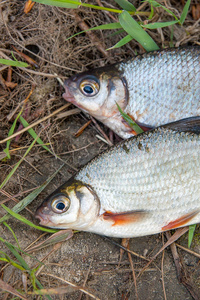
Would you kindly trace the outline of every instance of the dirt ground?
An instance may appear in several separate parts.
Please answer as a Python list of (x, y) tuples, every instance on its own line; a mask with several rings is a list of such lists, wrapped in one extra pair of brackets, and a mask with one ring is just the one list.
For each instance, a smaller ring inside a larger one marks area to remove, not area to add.
[[(24, 14), (24, 1), (16, 1), (2, 0), (0, 4), (0, 58), (12, 57), (12, 53), (19, 60), (24, 60), (16, 51), (16, 49), (35, 59), (38, 67), (25, 69), (13, 68), (12, 81), (16, 86), (10, 87), (6, 86), (8, 68), (0, 64), (0, 140), (5, 139), (18, 113), (24, 104), (23, 117), (31, 124), (54, 112), (66, 103), (62, 97), (63, 89), (53, 74), (57, 73), (62, 80), (80, 71), (116, 62), (128, 57), (132, 57), (137, 53), (143, 53), (143, 49), (134, 41), (121, 48), (105, 52), (105, 50), (120, 40), (119, 35), (111, 35), (111, 32), (95, 32), (95, 36), (83, 34), (68, 40), (67, 38), (82, 30), (80, 20), (90, 27), (112, 22), (118, 15), (109, 13), (82, 8), (74, 10), (46, 6), (36, 3), (28, 14)], [(138, 293), (137, 297), (131, 266), (126, 252), (124, 253), (119, 267), (120, 249), (121, 239), (109, 239), (93, 234), (81, 232), (75, 233), (73, 237), (60, 245), (57, 250), (51, 246), (30, 254), (44, 263), (37, 276), (44, 288), (56, 288), (65, 285), (62, 281), (55, 278), (57, 276), (89, 291), (94, 298), (104, 300), (113, 299), (138, 299), (142, 300), (177, 299), (200, 299), (200, 267), (199, 263), (200, 251), (199, 239), (200, 229), (198, 225), (191, 248), (199, 257), (189, 253), (185, 250), (177, 247), (178, 252), (184, 272), (181, 277), (188, 283), (184, 285), (179, 282), (170, 246), (156, 258), (137, 280), (136, 284)], [(28, 207), (30, 211), (25, 210), (20, 213), (34, 223), (38, 224), (33, 214), (43, 199), (71, 177), (78, 169), (96, 155), (109, 147), (106, 143), (98, 138), (99, 132), (95, 124), (91, 123), (78, 138), (73, 135), (88, 121), (88, 116), (82, 113), (65, 117), (56, 115), (38, 124), (34, 129), (45, 143), (49, 143), (52, 152), (59, 155), (61, 159), (57, 158), (36, 144), (11, 178), (1, 191), (0, 201), (10, 207), (14, 205), (12, 197), (18, 200), (23, 199), (33, 189), (39, 186), (64, 163), (63, 168), (48, 186)], [(171, 28), (151, 31), (151, 35), (160, 47), (169, 47), (172, 41), (174, 46), (200, 44), (200, 28), (198, 20), (197, 1), (192, 0), (189, 13), (183, 26), (175, 25), (173, 37), (170, 41)], [(132, 258), (136, 277), (148, 261), (143, 258), (150, 259), (155, 255), (166, 241), (166, 236), (159, 235), (130, 239), (130, 250), (136, 253)], [(16, 164), (22, 157), (33, 139), (26, 131), (12, 139), (10, 149), (12, 150), (10, 159), (6, 159), (4, 151), (6, 143), (0, 144), (0, 165), (1, 183)], [(24, 249), (42, 235), (40, 231), (27, 226), (11, 217), (8, 223), (14, 231), (22, 249)], [(23, 273), (10, 265), (5, 267), (5, 263), (1, 262), (1, 279), (23, 293), (25, 287), (32, 291), (30, 280), (26, 281)], [(54, 299), (93, 299), (78, 288), (74, 289), (69, 285), (63, 295), (50, 296)], [(159, 1), (180, 17), (185, 1)], [(0, 237), (11, 243), (16, 244), (12, 234), (2, 223), (0, 229)], [(155, 21), (167, 21), (172, 19), (165, 11), (159, 8), (156, 12)], [(188, 234), (186, 233), (178, 240), (179, 244), (187, 249)], [(95, 5), (114, 6), (118, 5), (113, 1), (94, 1)], [(35, 267), (36, 261), (31, 257), (22, 255), (31, 268)], [(1, 292), (0, 299), (13, 299), (14, 296)], [(4, 243), (0, 243), (0, 250), (5, 251), (12, 257)], [(150, 11), (149, 5), (145, 4), (140, 10)], [(138, 1), (132, 1), (137, 8), (143, 3)], [(109, 135), (109, 130), (100, 124), (103, 131)], [(40, 296), (30, 296), (26, 299), (40, 299)], [(18, 121), (16, 130), (22, 130), (22, 126)], [(32, 89), (32, 93), (25, 104), (23, 103)], [(69, 111), (73, 109), (72, 105), (61, 112)], [(0, 208), (0, 217), (6, 213)], [(50, 235), (48, 234), (41, 238), (44, 240)], [(114, 136), (115, 143), (120, 139)], [(141, 254), (144, 258), (136, 256)], [(54, 278), (48, 275), (53, 274)]]

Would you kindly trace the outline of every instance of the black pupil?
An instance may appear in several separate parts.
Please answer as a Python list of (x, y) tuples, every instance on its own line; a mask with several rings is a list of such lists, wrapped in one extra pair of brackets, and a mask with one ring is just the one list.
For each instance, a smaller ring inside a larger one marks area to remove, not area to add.
[(85, 93), (90, 94), (94, 93), (93, 92), (93, 88), (89, 85), (86, 85), (83, 89)]
[(59, 210), (63, 210), (65, 208), (65, 204), (62, 202), (60, 202), (56, 204), (56, 208)]

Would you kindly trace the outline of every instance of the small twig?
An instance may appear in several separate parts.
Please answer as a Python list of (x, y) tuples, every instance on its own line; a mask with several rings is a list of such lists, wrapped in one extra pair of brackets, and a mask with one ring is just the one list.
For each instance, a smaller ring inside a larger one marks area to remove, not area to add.
[(86, 149), (92, 145), (96, 144), (97, 143), (99, 142), (93, 142), (91, 143), (90, 143), (87, 145), (83, 147), (72, 150), (66, 152), (58, 153), (59, 157), (61, 155), (64, 155), (76, 152)]
[(146, 265), (141, 271), (138, 275), (137, 277), (140, 277), (146, 268), (148, 268), (148, 267), (155, 259), (163, 250), (174, 242), (189, 230), (189, 226), (178, 229), (170, 239), (170, 240), (167, 241), (161, 248), (153, 257)]
[(65, 112), (58, 114), (56, 119), (62, 119), (62, 118), (77, 114), (78, 114), (82, 111), (78, 108), (74, 108), (74, 109), (69, 110)]
[(20, 298), (20, 299), (29, 300), (25, 297), (20, 293), (16, 290), (10, 285), (4, 281), (0, 279), (0, 289), (1, 289), (10, 293)]
[[(24, 50), (32, 54), (34, 54), (35, 57), (39, 58), (39, 59), (49, 63), (50, 64), (51, 64), (60, 68), (66, 69), (72, 71), (78, 72), (79, 71), (68, 67), (62, 66), (64, 65), (59, 65), (48, 60), (40, 56), (35, 53), (34, 53), (22, 45), (16, 40), (15, 40), (11, 34), (5, 21), (2, 13), (1, 11), (1, 16), (8, 34), (13, 42), (19, 46)], [(27, 69), (25, 68), (21, 68), (25, 70)], [(56, 77), (55, 74), (54, 77)], [(9, 57), (8, 59), (10, 59)]]
[[(177, 251), (175, 243), (172, 243), (170, 246), (173, 258), (174, 258), (174, 262), (176, 267), (177, 273), (177, 275), (179, 282), (182, 282), (182, 275), (183, 277), (182, 270), (182, 266), (181, 264), (179, 255)], [(171, 238), (171, 235), (169, 231), (168, 231), (165, 233), (168, 240)]]
[(24, 157), (24, 161), (32, 167), (36, 172), (42, 176), (44, 175), (30, 162), (25, 158)]
[[(62, 243), (61, 242), (56, 244), (55, 244), (52, 250), (39, 261), (42, 262), (47, 259), (50, 255), (61, 247)], [(45, 266), (44, 263), (37, 271), (35, 274), (37, 276), (39, 275), (42, 270)], [(33, 268), (35, 269), (41, 264), (39, 263)]]
[(199, 258), (200, 258), (200, 254), (193, 251), (180, 245), (176, 243), (176, 246), (181, 249)]
[(98, 130), (103, 136), (106, 140), (109, 145), (112, 146), (113, 145), (107, 136), (98, 124), (95, 119), (91, 116), (90, 117), (91, 119), (97, 128)]
[(30, 250), (28, 249), (32, 247), (32, 245), (33, 245), (40, 240), (43, 236), (47, 235), (47, 233), (45, 232), (41, 234), (37, 239), (32, 242), (30, 243), (32, 244), (30, 244), (23, 250), (28, 252)]
[(6, 69), (7, 68), (9, 68), (9, 66), (7, 65), (0, 67), (0, 72)]
[(103, 236), (103, 237), (115, 245), (127, 252), (133, 255), (134, 256), (138, 257), (147, 261), (151, 261), (149, 259), (141, 255), (137, 254), (137, 253), (130, 250), (125, 247), (124, 247), (118, 243), (106, 236)]
[[(115, 273), (121, 274), (125, 273), (129, 273), (131, 272), (130, 268), (120, 269), (115, 268), (117, 269), (103, 270), (91, 271), (91, 274), (99, 276), (98, 275), (102, 276), (100, 275), (104, 274)], [(148, 268), (148, 269), (143, 272), (156, 272), (157, 270), (157, 268)], [(136, 273), (137, 272), (139, 272), (143, 269), (141, 268), (135, 268)], [(131, 283), (131, 285), (127, 293), (128, 295), (128, 292), (132, 289), (133, 283)]]
[(81, 125), (81, 129), (80, 127), (79, 129), (74, 135), (75, 137), (79, 137), (88, 126), (89, 126), (92, 121), (93, 120), (90, 120), (87, 122), (82, 126)]
[[(129, 240), (131, 239), (127, 238), (122, 238), (121, 244), (122, 246), (127, 248), (128, 249), (129, 249), (128, 244), (129, 246)], [(119, 268), (121, 263), (124, 252), (124, 251), (121, 247), (120, 250), (120, 255), (118, 264), (117, 268)]]
[[(86, 275), (83, 285), (84, 288), (88, 279), (89, 274), (91, 269), (92, 261), (93, 263), (93, 257), (91, 261), (87, 272)], [(81, 291), (79, 296), (78, 300), (81, 300), (83, 293), (83, 291)]]
[(73, 15), (81, 30), (86, 31), (86, 33), (92, 42), (103, 55), (106, 58), (110, 56), (110, 55), (105, 49), (102, 45), (102, 41), (99, 40), (99, 39), (94, 32), (90, 31), (88, 31), (89, 27), (79, 16), (75, 11), (72, 11), (72, 15)]
[[(24, 194), (31, 192), (37, 188), (38, 187), (35, 187), (24, 191), (10, 197), (15, 197), (15, 198), (20, 196), (20, 197)], [(9, 202), (9, 199), (5, 199), (1, 201), (0, 204), (3, 204), (7, 202), (8, 200)], [(4, 190), (1, 189), (0, 191), (3, 195), (4, 193), (5, 192), (5, 196), (7, 192), (4, 191)]]
[[(21, 201), (18, 200), (13, 196), (9, 194), (9, 193), (2, 189), (0, 189), (0, 193), (1, 193), (7, 197), (10, 199), (8, 200), (13, 200), (15, 203), (19, 203)], [(34, 215), (33, 212), (26, 207), (24, 208), (32, 215)], [(5, 203), (5, 199), (4, 201), (1, 201), (0, 204), (1, 204)], [(6, 202), (8, 201), (7, 199)]]
[(56, 77), (56, 78), (60, 84), (64, 87), (64, 83), (61, 79), (57, 74), (58, 73), (54, 73), (54, 74)]
[(133, 264), (132, 258), (130, 253), (128, 253), (128, 256), (132, 271), (133, 278), (134, 282), (135, 290), (136, 299), (139, 300), (137, 289), (137, 285), (135, 272)]
[(52, 277), (52, 278), (57, 279), (65, 283), (69, 284), (69, 285), (74, 287), (74, 288), (78, 289), (93, 298), (94, 299), (99, 300), (101, 299), (97, 297), (92, 294), (85, 289), (83, 289), (83, 288), (76, 285), (55, 275), (47, 273), (41, 273), (41, 275)]
[[(115, 22), (119, 21), (116, 19), (118, 18), (116, 18), (108, 11), (104, 11), (104, 13), (105, 13)], [(103, 6), (100, 0), (97, 0), (98, 5), (102, 7), (103, 7)]]
[[(20, 69), (27, 72), (27, 73), (31, 73), (33, 74), (42, 76), (52, 78), (57, 78), (58, 76), (53, 74), (44, 73), (42, 72), (36, 71), (22, 67), (17, 67)], [(61, 76), (59, 75), (59, 78), (66, 78), (65, 76)]]
[[(193, 286), (189, 276), (188, 275), (186, 270), (180, 260), (180, 258), (177, 251), (175, 243), (173, 243), (170, 245), (176, 268), (179, 282), (183, 284), (194, 299), (195, 300), (199, 300), (199, 291)], [(166, 235), (168, 239), (172, 239), (171, 238), (170, 232), (166, 232)]]
[(0, 75), (0, 83), (4, 89), (7, 89), (5, 82), (5, 80), (1, 74)]
[(65, 109), (70, 105), (72, 104), (68, 103), (66, 104), (55, 111), (49, 115), (41, 119), (30, 125), (18, 132), (4, 139), (5, 140), (0, 141), (0, 145), (1, 144), (13, 138), (22, 133), (27, 131), (31, 128), (41, 123), (42, 122), (46, 121), (48, 119), (57, 114), (61, 111)]
[[(162, 279), (162, 283), (164, 296), (164, 300), (167, 300), (165, 287), (164, 278), (164, 255), (165, 251), (163, 250), (162, 254), (161, 267)], [(162, 232), (162, 242), (164, 246), (164, 236)]]
[(102, 141), (106, 144), (110, 146), (112, 146), (108, 143), (109, 142), (102, 137), (103, 136), (98, 135), (96, 135), (97, 138)]

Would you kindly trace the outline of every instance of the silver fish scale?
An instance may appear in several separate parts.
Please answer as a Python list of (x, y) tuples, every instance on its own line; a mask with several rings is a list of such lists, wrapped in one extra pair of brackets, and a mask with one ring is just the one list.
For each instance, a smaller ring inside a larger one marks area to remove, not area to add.
[(162, 221), (162, 217), (168, 213), (171, 219), (176, 218), (178, 214), (183, 215), (196, 209), (200, 209), (199, 199), (200, 197), (200, 141), (198, 135), (183, 133), (177, 133), (165, 128), (161, 128), (144, 135), (129, 139), (94, 159), (81, 169), (75, 178), (91, 186), (99, 197), (101, 205), (101, 212), (105, 211), (120, 212), (135, 210), (148, 210), (159, 214), (160, 221)]
[(131, 114), (135, 120), (139, 119), (141, 123), (150, 124), (155, 127), (160, 124), (164, 124), (174, 120), (174, 114), (177, 120), (185, 117), (189, 117), (193, 115), (200, 115), (200, 109), (199, 105), (200, 97), (200, 55), (199, 50), (188, 48), (177, 51), (177, 49), (160, 52), (160, 54), (154, 54), (152, 53), (146, 54), (145, 58), (137, 57), (127, 62), (123, 62), (118, 65), (118, 68), (126, 79), (129, 91), (129, 103), (124, 111)]

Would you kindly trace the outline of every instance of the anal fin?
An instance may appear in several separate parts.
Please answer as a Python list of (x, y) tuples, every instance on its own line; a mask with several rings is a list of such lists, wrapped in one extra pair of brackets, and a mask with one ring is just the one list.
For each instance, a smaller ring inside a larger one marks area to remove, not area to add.
[(198, 211), (194, 211), (183, 216), (175, 220), (170, 222), (166, 225), (163, 227), (162, 228), (163, 231), (165, 231), (177, 228), (185, 225), (186, 226), (188, 222), (192, 220), (192, 218), (193, 218), (199, 213), (199, 209)]

